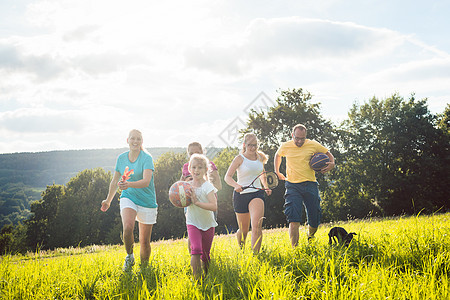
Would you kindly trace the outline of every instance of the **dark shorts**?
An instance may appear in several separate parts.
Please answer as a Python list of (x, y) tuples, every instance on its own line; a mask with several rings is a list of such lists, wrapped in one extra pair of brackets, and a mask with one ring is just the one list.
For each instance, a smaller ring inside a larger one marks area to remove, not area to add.
[(316, 228), (320, 225), (321, 211), (320, 202), (321, 200), (318, 188), (318, 183), (309, 181), (298, 183), (291, 183), (286, 180), (285, 185), (286, 189), (284, 199), (285, 197), (284, 212), (288, 222), (302, 222), (303, 209), (306, 209), (307, 222), (309, 226)]
[(234, 190), (233, 197), (233, 201), (234, 211), (237, 213), (248, 213), (249, 211), (249, 204), (253, 199), (258, 198), (262, 199), (264, 202), (265, 198), (264, 195), (265, 197), (264, 191), (260, 190), (259, 191), (250, 193), (241, 194), (235, 191)]

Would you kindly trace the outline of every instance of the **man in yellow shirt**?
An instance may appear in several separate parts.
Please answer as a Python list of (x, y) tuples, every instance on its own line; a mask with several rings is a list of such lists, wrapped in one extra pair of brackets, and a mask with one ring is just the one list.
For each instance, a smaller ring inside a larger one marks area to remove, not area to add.
[[(274, 165), (275, 171), (281, 180), (285, 180), (285, 185), (286, 189), (284, 198), (285, 198), (284, 210), (289, 226), (289, 233), (292, 246), (294, 247), (298, 245), (300, 224), (304, 207), (306, 210), (308, 229), (308, 240), (314, 237), (320, 223), (321, 210), (320, 205), (320, 198), (317, 181), (315, 175), (315, 171), (310, 168), (309, 162), (313, 154), (320, 152), (324, 153), (328, 156), (330, 160), (320, 172), (325, 173), (334, 168), (335, 164), (334, 157), (328, 149), (317, 142), (306, 138), (307, 134), (307, 129), (303, 124), (298, 124), (293, 127), (292, 134), (292, 140), (283, 143), (275, 154), (274, 161)], [(282, 156), (286, 158), (286, 176), (280, 173), (279, 169), (282, 161)]]

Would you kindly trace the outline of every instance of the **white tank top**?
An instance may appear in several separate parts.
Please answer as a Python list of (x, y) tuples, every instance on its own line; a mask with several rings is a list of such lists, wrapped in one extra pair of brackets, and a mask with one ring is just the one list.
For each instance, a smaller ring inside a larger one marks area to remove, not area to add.
[[(249, 185), (255, 178), (263, 172), (264, 168), (263, 163), (259, 159), (255, 160), (251, 160), (247, 158), (242, 154), (239, 155), (244, 159), (242, 163), (237, 169), (237, 174), (238, 184), (244, 187)], [(241, 192), (241, 194), (255, 192), (259, 190), (252, 188), (247, 188)], [(261, 188), (261, 183), (259, 178), (252, 184), (256, 187)]]

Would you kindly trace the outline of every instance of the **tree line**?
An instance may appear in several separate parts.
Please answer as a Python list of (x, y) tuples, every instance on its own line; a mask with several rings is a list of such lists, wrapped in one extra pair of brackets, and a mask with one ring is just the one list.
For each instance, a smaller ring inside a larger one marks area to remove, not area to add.
[[(260, 138), (260, 149), (270, 156), (266, 170), (273, 170), (273, 156), (281, 143), (290, 139), (292, 126), (300, 122), (308, 128), (308, 138), (316, 140), (329, 148), (336, 160), (336, 168), (325, 175), (317, 174), (322, 198), (323, 222), (378, 216), (390, 216), (404, 214), (431, 213), (448, 211), (450, 207), (448, 192), (450, 128), (450, 105), (440, 114), (433, 114), (428, 110), (427, 99), (417, 100), (413, 94), (407, 100), (396, 93), (387, 99), (372, 98), (361, 105), (355, 103), (349, 111), (347, 119), (337, 125), (322, 117), (319, 103), (313, 103), (311, 94), (301, 89), (281, 90), (275, 105), (264, 111), (251, 110), (246, 127), (240, 133), (253, 132)], [(16, 225), (5, 225), (0, 232), (0, 253), (23, 252), (30, 250), (82, 246), (94, 244), (116, 244), (121, 242), (121, 224), (119, 212), (119, 192), (107, 213), (100, 212), (100, 202), (106, 196), (112, 173), (101, 168), (82, 170), (65, 185), (56, 184), (48, 185), (38, 201), (33, 202), (30, 207), (31, 215), (27, 220)], [(181, 176), (181, 169), (187, 158), (185, 153), (165, 152), (155, 162), (155, 185), (158, 203), (158, 219), (153, 231), (153, 240), (184, 237), (186, 232), (183, 209), (172, 206), (168, 199), (168, 188)], [(218, 194), (218, 233), (232, 232), (237, 229), (232, 203), (232, 188), (222, 181), (223, 188)], [(286, 222), (283, 212), (284, 188), (281, 183), (266, 200), (264, 228), (285, 226)], [(222, 178), (232, 160), (240, 150), (235, 148), (224, 148), (213, 159)]]

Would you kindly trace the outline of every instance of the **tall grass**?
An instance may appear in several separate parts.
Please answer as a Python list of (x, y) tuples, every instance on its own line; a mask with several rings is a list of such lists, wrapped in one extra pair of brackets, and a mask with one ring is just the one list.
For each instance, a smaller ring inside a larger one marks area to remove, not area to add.
[[(449, 267), (450, 257), (450, 213), (430, 216), (406, 217), (345, 222), (338, 225), (358, 234), (349, 247), (329, 246), (327, 233), (333, 224), (327, 224), (320, 227), (312, 244), (306, 241), (306, 236), (302, 236), (299, 247), (291, 249), (287, 228), (264, 231), (263, 246), (259, 255), (253, 255), (249, 248), (240, 250), (233, 235), (216, 236), (213, 244), (210, 272), (202, 282), (193, 282), (186, 240), (152, 242), (151, 264), (146, 268), (136, 265), (131, 273), (125, 273), (121, 270), (125, 253), (122, 246), (94, 247), (67, 249), (58, 249), (53, 252), (40, 252), (23, 256), (3, 256), (0, 263), (0, 299), (346, 299), (450, 299)], [(140, 253), (137, 245), (134, 253)]]

